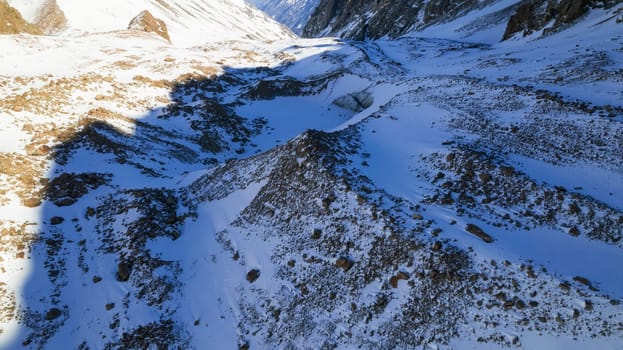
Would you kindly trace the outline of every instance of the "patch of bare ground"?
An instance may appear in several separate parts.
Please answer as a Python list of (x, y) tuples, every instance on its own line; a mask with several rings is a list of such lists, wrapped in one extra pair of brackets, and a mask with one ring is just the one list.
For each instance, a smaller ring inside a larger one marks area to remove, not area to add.
[[(32, 246), (38, 238), (38, 233), (34, 232), (35, 224), (26, 222), (4, 221), (0, 220), (0, 273), (5, 274), (9, 269), (14, 268), (15, 261), (27, 259)], [(15, 291), (11, 289), (6, 282), (0, 280), (0, 323), (5, 324), (19, 317), (19, 311), (16, 299)], [(0, 327), (0, 332), (4, 331)]]
[[(52, 79), (44, 85), (38, 88), (32, 88), (20, 94), (9, 95), (0, 101), (0, 109), (8, 111), (17, 112), (27, 111), (43, 116), (52, 117), (57, 114), (63, 113), (66, 107), (70, 107), (74, 102), (72, 98), (79, 92), (90, 92), (94, 93), (103, 89), (112, 90), (116, 99), (122, 101), (126, 98), (123, 94), (126, 90), (119, 84), (117, 84), (112, 76), (104, 76), (93, 73), (88, 73), (75, 77), (61, 77), (56, 79)], [(28, 80), (20, 77), (15, 79), (22, 79), (24, 85), (28, 85)]]
[(160, 88), (167, 89), (171, 88), (173, 84), (170, 81), (166, 80), (155, 80), (145, 76), (141, 75), (137, 75), (133, 77), (133, 80), (138, 87), (148, 85), (146, 86), (151, 86), (156, 88)]
[(39, 35), (43, 34), (42, 29), (38, 26), (30, 23), (23, 18), (19, 11), (12, 7), (4, 0), (0, 0), (0, 34), (14, 34), (25, 33)]
[(0, 174), (4, 175), (3, 187), (8, 189), (17, 195), (21, 200), (22, 205), (29, 207), (36, 207), (41, 204), (44, 190), (48, 180), (43, 176), (48, 162), (37, 157), (13, 153), (0, 153)]

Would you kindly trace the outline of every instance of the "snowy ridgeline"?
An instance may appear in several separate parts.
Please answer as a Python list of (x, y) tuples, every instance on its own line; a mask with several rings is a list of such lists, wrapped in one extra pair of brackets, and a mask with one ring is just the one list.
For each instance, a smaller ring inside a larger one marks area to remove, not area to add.
[[(102, 1), (56, 0), (57, 5), (64, 13), (68, 23), (65, 32), (73, 33), (88, 32), (102, 32), (127, 29), (131, 19), (146, 9), (156, 17), (165, 21), (171, 35), (171, 41), (174, 45), (185, 47), (211, 42), (239, 39), (272, 40), (290, 38), (294, 36), (289, 30), (243, 0), (195, 0), (179, 1), (157, 0), (140, 0), (128, 1), (120, 0)], [(33, 21), (37, 16), (41, 8), (48, 0), (39, 0), (25, 1), (9, 0), (8, 3), (19, 10), (26, 20)]]
[[(69, 32), (57, 37), (0, 36), (0, 92), (0, 227), (3, 246), (0, 252), (0, 348), (134, 349), (139, 348), (213, 348), (562, 349), (620, 349), (623, 330), (623, 167), (623, 97), (620, 93), (623, 39), (616, 9), (595, 11), (567, 30), (538, 40), (528, 37), (500, 43), (491, 39), (503, 23), (481, 29), (464, 41), (459, 29), (478, 18), (477, 13), (428, 30), (424, 38), (414, 34), (394, 40), (350, 42), (334, 39), (212, 42), (188, 48), (170, 45), (152, 35), (122, 31), (74, 36)], [(64, 8), (71, 23), (72, 5)]]

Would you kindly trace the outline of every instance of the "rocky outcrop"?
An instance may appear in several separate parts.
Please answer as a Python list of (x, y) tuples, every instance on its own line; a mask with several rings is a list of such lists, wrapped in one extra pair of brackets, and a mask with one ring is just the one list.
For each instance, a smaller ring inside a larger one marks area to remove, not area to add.
[(405, 0), (389, 2), (358, 0), (351, 1), (341, 0), (322, 0), (318, 6), (305, 27), (302, 34), (306, 37), (314, 37), (324, 35), (334, 35), (362, 40), (367, 38), (376, 39), (385, 36), (396, 37), (414, 29), (421, 28), (428, 25), (453, 19), (465, 12), (482, 5), (480, 1), (472, 0), (461, 1), (449, 0), (437, 0), (419, 1)]
[(506, 40), (514, 36), (519, 33), (525, 37), (537, 31), (542, 30), (551, 22), (552, 26), (544, 30), (545, 34), (561, 30), (566, 26), (574, 22), (578, 19), (583, 16), (593, 8), (608, 8), (622, 2), (621, 0), (529, 0), (521, 3), (517, 8), (516, 12), (509, 20), (504, 34), (502, 40)]
[(538, 4), (534, 1), (530, 1), (521, 4), (517, 9), (515, 14), (510, 18), (502, 40), (506, 40), (508, 39), (517, 33), (522, 32), (524, 36), (528, 35), (533, 32), (546, 23), (547, 18), (543, 16), (536, 16)]
[(39, 35), (43, 33), (41, 28), (26, 21), (22, 16), (19, 11), (12, 7), (4, 0), (0, 0), (0, 34), (14, 34), (25, 33)]
[[(303, 37), (336, 36), (358, 40), (377, 39), (386, 36), (393, 38), (437, 24), (448, 22), (460, 17), (473, 10), (477, 10), (491, 5), (495, 0), (480, 1), (472, 0), (400, 0), (391, 2), (363, 0), (322, 0), (315, 10), (302, 32)], [(620, 0), (524, 0), (506, 8), (498, 13), (502, 21), (508, 20), (506, 29), (502, 36), (504, 41), (520, 32), (524, 37), (547, 27), (547, 33), (560, 30), (583, 16), (592, 8), (608, 8), (623, 2)], [(507, 18), (514, 11), (510, 19)]]
[(166, 23), (162, 20), (154, 17), (150, 12), (145, 10), (131, 20), (128, 29), (142, 31), (156, 34), (170, 42), (170, 37), (167, 28)]
[(67, 24), (67, 20), (64, 13), (58, 5), (56, 0), (46, 0), (42, 6), (39, 10), (34, 22), (45, 34), (53, 34), (58, 32), (65, 28)]

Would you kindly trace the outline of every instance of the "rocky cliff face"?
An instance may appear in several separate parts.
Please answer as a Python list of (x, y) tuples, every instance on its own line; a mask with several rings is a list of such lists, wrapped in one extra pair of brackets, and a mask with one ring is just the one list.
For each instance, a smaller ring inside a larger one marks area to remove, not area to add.
[(502, 39), (506, 40), (519, 33), (524, 36), (526, 36), (543, 29), (549, 24), (552, 24), (545, 30), (545, 34), (560, 30), (572, 23), (592, 9), (599, 8), (609, 8), (621, 2), (620, 0), (531, 0), (520, 3), (514, 15), (510, 18)]
[[(481, 22), (502, 21), (507, 22), (505, 31), (499, 33), (499, 39), (506, 40), (519, 33), (525, 36), (547, 28), (545, 34), (564, 28), (593, 9), (600, 8), (609, 8), (622, 2), (619, 0), (533, 0), (512, 2), (467, 0), (462, 1), (450, 0), (405, 0), (389, 2), (385, 1), (353, 0), (322, 0), (303, 30), (303, 36), (312, 37), (327, 35), (338, 36), (360, 40), (367, 39), (376, 39), (386, 36), (394, 38), (409, 32), (422, 30), (432, 25), (445, 23), (461, 17), (472, 11), (477, 11), (487, 8), (500, 8), (490, 15), (482, 18)], [(477, 21), (469, 25), (475, 26)]]
[(456, 1), (452, 0), (409, 0), (393, 1), (345, 0), (322, 0), (303, 31), (303, 36), (311, 37), (323, 35), (334, 35), (352, 38), (361, 40), (366, 38), (375, 39), (385, 36), (396, 37), (418, 28), (437, 22), (450, 20), (467, 11), (491, 2), (487, 1), (483, 2), (475, 0)]

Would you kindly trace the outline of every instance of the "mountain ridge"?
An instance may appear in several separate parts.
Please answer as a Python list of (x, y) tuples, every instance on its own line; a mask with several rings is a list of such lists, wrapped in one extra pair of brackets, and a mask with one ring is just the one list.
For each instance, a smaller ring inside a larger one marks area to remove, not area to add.
[[(402, 35), (424, 31), (429, 27), (441, 26), (474, 12), (493, 7), (500, 7), (498, 12), (507, 23), (506, 28), (498, 37), (499, 41), (510, 39), (515, 33), (522, 32), (523, 37), (548, 26), (544, 34), (550, 31), (560, 30), (587, 13), (592, 9), (604, 8), (609, 9), (622, 2), (617, 0), (588, 0), (584, 1), (554, 0), (536, 0), (514, 1), (497, 0), (483, 1), (464, 1), (456, 2), (445, 0), (411, 1), (407, 0), (388, 3), (383, 2), (324, 0), (318, 4), (314, 13), (303, 29), (303, 37), (310, 37), (332, 35), (360, 40), (369, 39), (378, 39), (385, 36), (395, 38)], [(480, 18), (482, 25), (490, 21), (489, 16)]]
[[(295, 36), (286, 27), (271, 20), (268, 16), (241, 0), (221, 0), (215, 1), (193, 0), (175, 3), (167, 0), (152, 0), (110, 1), (103, 3), (91, 3), (75, 0), (52, 0), (64, 14), (66, 18), (66, 24), (62, 25), (63, 31), (69, 33), (102, 32), (126, 29), (133, 18), (146, 9), (154, 16), (163, 20), (167, 25), (170, 32), (172, 44), (180, 46), (191, 46), (213, 41), (220, 41), (240, 39), (257, 40), (279, 40)], [(10, 0), (9, 3), (15, 5), (29, 21), (35, 21), (41, 9), (48, 8), (49, 0), (25, 2)], [(98, 16), (88, 16), (95, 12)]]

